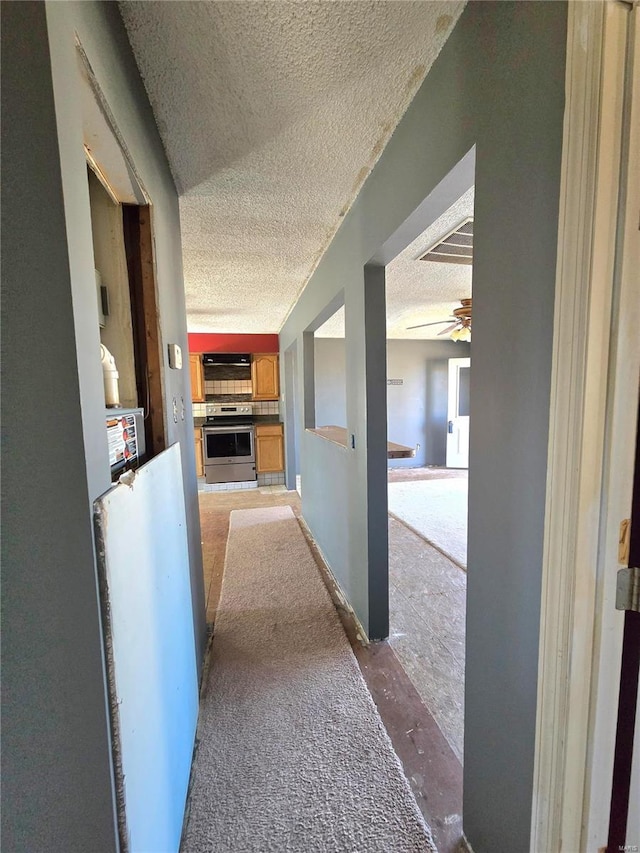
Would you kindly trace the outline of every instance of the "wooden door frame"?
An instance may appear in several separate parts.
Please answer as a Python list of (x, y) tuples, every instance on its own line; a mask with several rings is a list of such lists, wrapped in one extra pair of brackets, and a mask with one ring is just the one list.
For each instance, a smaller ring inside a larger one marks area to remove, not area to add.
[(163, 451), (167, 447), (163, 384), (163, 357), (154, 264), (151, 206), (122, 204), (124, 235), (130, 288), (136, 379), (139, 400), (145, 411), (146, 456), (150, 458)]
[[(167, 447), (167, 420), (165, 410), (162, 339), (160, 328), (154, 252), (153, 213), (150, 197), (136, 168), (134, 160), (120, 132), (85, 51), (76, 33), (75, 43), (81, 80), (92, 96), (86, 101), (93, 104), (89, 119), (92, 131), (91, 137), (99, 148), (101, 156), (97, 158), (85, 143), (85, 154), (88, 164), (112, 200), (122, 207), (123, 227), (131, 303), (137, 393), (139, 406), (144, 407), (146, 458), (152, 458)], [(97, 162), (105, 157), (107, 165)]]
[(566, 99), (559, 225), (541, 611), (537, 722), (532, 817), (531, 850), (592, 850), (605, 844), (613, 750), (609, 731), (615, 732), (615, 716), (606, 705), (611, 679), (601, 663), (603, 656), (611, 658), (609, 669), (618, 680), (622, 626), (613, 609), (619, 521), (629, 515), (640, 358), (628, 324), (633, 315), (634, 284), (617, 279), (615, 255), (623, 129), (623, 96), (626, 21), (631, 5), (613, 0), (596, 3), (569, 2), (568, 10)]

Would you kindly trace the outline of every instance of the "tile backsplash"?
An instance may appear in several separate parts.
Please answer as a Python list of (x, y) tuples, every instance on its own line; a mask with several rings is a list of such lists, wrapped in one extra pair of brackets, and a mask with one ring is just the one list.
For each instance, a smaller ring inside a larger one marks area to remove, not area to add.
[(254, 414), (259, 415), (279, 415), (279, 401), (263, 401), (261, 402), (255, 402), (253, 405)]
[(249, 378), (248, 380), (205, 380), (205, 394), (247, 394), (251, 395), (252, 391), (252, 383)]

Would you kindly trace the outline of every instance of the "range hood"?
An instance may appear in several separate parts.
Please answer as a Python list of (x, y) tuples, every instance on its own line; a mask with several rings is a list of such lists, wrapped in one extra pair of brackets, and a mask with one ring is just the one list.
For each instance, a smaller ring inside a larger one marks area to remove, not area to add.
[(204, 366), (218, 365), (233, 366), (251, 366), (251, 355), (244, 353), (205, 353), (202, 358)]

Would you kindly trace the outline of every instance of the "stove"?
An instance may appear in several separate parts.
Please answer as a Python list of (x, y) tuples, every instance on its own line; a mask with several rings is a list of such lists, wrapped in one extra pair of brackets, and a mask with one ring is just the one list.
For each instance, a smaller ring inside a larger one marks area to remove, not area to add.
[(205, 479), (207, 483), (221, 483), (255, 481), (257, 477), (255, 467), (255, 445), (253, 419), (253, 406), (252, 402), (233, 403), (221, 402), (206, 405), (206, 421), (203, 427), (203, 436)]

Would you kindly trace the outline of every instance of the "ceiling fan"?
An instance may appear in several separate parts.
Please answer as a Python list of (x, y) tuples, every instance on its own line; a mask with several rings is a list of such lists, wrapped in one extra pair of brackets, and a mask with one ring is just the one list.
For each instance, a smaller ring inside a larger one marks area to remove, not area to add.
[(454, 309), (451, 317), (442, 321), (438, 321), (407, 327), (408, 330), (438, 325), (449, 324), (444, 330), (439, 333), (439, 336), (449, 334), (452, 339), (458, 341), (471, 341), (472, 298), (461, 299), (461, 307)]

